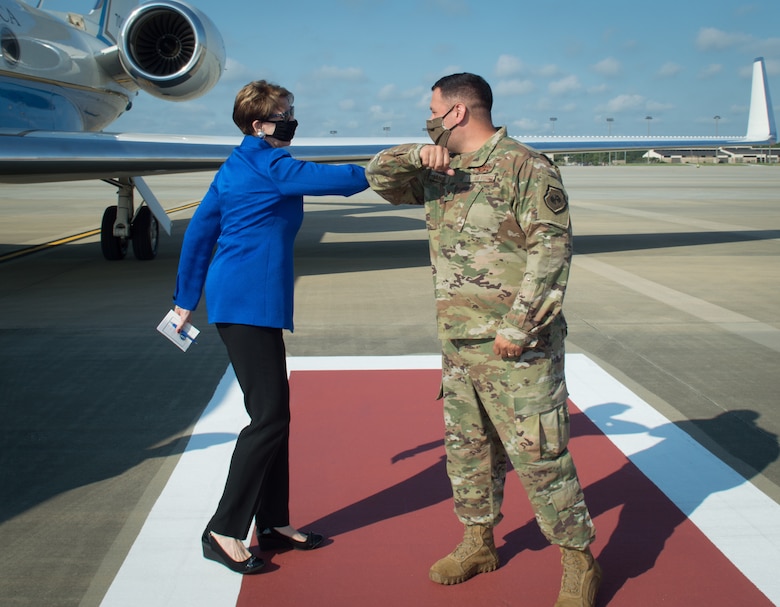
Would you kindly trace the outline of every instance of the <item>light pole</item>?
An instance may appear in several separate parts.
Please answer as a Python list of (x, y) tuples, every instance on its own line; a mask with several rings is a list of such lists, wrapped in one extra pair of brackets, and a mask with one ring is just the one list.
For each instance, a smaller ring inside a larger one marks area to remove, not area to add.
[(611, 136), (611, 130), (613, 121), (614, 123), (614, 118), (610, 117), (606, 118), (606, 120), (608, 126), (608, 135)]
[(390, 131), (391, 127), (390, 126), (386, 126), (382, 128), (385, 133), (385, 136), (389, 136)]
[(650, 134), (650, 125), (652, 118), (652, 116), (649, 116), (649, 115), (645, 117), (645, 119), (647, 122), (647, 135), (649, 138)]
[(555, 133), (555, 122), (557, 121), (557, 117), (550, 117), (549, 119), (552, 125), (552, 135), (556, 134)]
[(718, 115), (716, 115), (715, 117), (714, 115), (715, 125), (715, 136), (718, 137), (718, 130), (719, 120), (722, 118)]

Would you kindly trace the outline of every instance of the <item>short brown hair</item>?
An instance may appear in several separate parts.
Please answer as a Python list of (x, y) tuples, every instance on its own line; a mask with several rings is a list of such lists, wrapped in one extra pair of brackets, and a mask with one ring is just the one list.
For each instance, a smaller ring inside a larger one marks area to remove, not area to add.
[(283, 99), (287, 99), (292, 106), (293, 102), (293, 94), (285, 88), (268, 82), (264, 80), (259, 80), (248, 83), (238, 93), (235, 99), (232, 120), (245, 135), (255, 135), (251, 124), (256, 120), (264, 121), (271, 115), (277, 112)]

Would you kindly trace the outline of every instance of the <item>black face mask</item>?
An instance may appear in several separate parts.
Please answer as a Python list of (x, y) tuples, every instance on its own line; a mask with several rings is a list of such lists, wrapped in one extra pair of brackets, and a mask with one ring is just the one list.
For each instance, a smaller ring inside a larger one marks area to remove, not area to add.
[(274, 122), (275, 126), (274, 132), (268, 136), (281, 141), (288, 142), (292, 140), (295, 134), (298, 124), (297, 120), (292, 120), (288, 121), (284, 121)]

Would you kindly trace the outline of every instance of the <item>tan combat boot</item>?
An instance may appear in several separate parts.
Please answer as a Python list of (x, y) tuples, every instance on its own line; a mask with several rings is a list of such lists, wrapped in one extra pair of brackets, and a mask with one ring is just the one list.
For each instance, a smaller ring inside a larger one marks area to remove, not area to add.
[(498, 555), (494, 543), (492, 527), (477, 525), (466, 525), (463, 540), (452, 553), (436, 562), (430, 569), (429, 576), (432, 581), (441, 584), (449, 585), (463, 582), (477, 574), (494, 571), (499, 565)]
[(563, 572), (560, 592), (555, 607), (593, 607), (595, 600), (596, 593), (601, 583), (602, 573), (601, 567), (595, 559), (588, 548), (583, 551), (561, 547)]

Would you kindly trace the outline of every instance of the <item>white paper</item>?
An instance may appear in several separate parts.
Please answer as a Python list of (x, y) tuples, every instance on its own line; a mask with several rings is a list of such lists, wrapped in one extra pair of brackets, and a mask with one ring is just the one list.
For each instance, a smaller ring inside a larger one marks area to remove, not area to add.
[(196, 339), (200, 332), (199, 330), (189, 323), (185, 323), (181, 333), (177, 333), (176, 330), (181, 321), (180, 316), (171, 309), (159, 324), (157, 330), (183, 351), (187, 351), (191, 344), (196, 343)]

